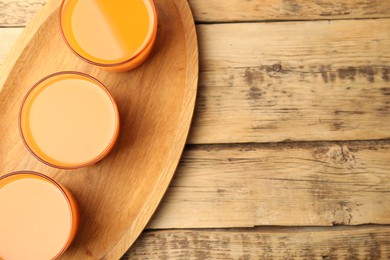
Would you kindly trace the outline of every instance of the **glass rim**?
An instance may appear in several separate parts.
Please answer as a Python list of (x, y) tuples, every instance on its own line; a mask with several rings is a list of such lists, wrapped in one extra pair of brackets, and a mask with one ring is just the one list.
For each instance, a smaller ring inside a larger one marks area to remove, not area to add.
[(55, 255), (53, 259), (57, 259), (59, 257), (63, 254), (64, 254), (71, 241), (73, 240), (74, 236), (72, 238), (72, 230), (75, 229), (77, 233), (77, 222), (74, 221), (73, 217), (79, 218), (79, 213), (75, 210), (73, 209), (72, 204), (76, 204), (76, 208), (77, 207), (77, 203), (74, 198), (71, 198), (60, 184), (56, 181), (50, 177), (44, 174), (38, 172), (26, 170), (26, 171), (20, 170), (22, 171), (14, 171), (6, 174), (2, 176), (0, 176), (0, 181), (1, 181), (14, 176), (21, 175), (33, 176), (46, 180), (57, 188), (63, 195), (64, 196), (68, 206), (70, 215), (71, 223), (68, 235), (65, 244), (63, 245), (61, 250)]
[[(158, 14), (156, 9), (155, 0), (142, 0), (149, 2), (152, 10), (153, 23), (153, 27), (152, 32), (148, 35), (146, 40), (144, 42), (142, 47), (129, 58), (123, 61), (112, 63), (102, 63), (91, 60), (83, 56), (76, 51), (71, 45), (68, 41), (65, 35), (63, 28), (63, 24), (62, 20), (63, 16), (62, 13), (65, 2), (70, 0), (62, 0), (59, 13), (59, 17), (61, 30), (61, 34), (64, 41), (70, 50), (77, 56), (84, 61), (93, 65), (110, 68), (111, 67), (115, 67), (129, 63), (143, 53), (152, 42), (155, 37), (157, 33), (158, 21)], [(149, 9), (148, 11), (149, 15), (150, 15)]]
[[(19, 112), (19, 118), (18, 122), (19, 132), (22, 140), (25, 146), (33, 156), (41, 162), (47, 165), (55, 168), (67, 170), (76, 169), (92, 165), (98, 162), (104, 158), (111, 150), (114, 146), (118, 138), (120, 126), (120, 118), (118, 108), (115, 99), (111, 93), (104, 84), (92, 76), (82, 72), (72, 71), (61, 71), (48, 75), (41, 79), (32, 86), (23, 99)], [(49, 162), (42, 158), (31, 148), (27, 142), (27, 139), (23, 133), (22, 126), (22, 113), (28, 98), (34, 89), (36, 89), (40, 84), (49, 79), (56, 76), (61, 75), (67, 75), (77, 75), (91, 79), (93, 81), (100, 87), (104, 90), (110, 99), (114, 109), (115, 115), (115, 129), (112, 137), (106, 148), (97, 156), (85, 162), (67, 166), (55, 164), (56, 163)]]

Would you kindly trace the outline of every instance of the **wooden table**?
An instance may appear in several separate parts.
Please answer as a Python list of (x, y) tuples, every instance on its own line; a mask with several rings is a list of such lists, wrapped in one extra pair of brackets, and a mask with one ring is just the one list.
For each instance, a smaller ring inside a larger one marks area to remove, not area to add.
[[(197, 23), (200, 53), (200, 72), (198, 96), (193, 125), (185, 152), (173, 181), (162, 203), (146, 230), (124, 257), (134, 259), (257, 259), (273, 258), (340, 259), (390, 259), (390, 157), (390, 0), (346, 0), (334, 1), (312, 0), (301, 1), (267, 0), (189, 0)], [(0, 64), (24, 26), (44, 3), (44, 0), (0, 0)]]

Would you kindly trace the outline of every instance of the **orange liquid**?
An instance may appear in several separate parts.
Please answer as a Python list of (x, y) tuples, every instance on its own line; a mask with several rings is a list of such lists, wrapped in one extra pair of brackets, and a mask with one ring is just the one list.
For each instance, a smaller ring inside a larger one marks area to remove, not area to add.
[(118, 111), (114, 102), (105, 89), (92, 79), (78, 74), (59, 74), (45, 80), (36, 86), (28, 95), (22, 109), (21, 118), (21, 130), (26, 143), (33, 153), (43, 160), (55, 166), (64, 167), (75, 167), (86, 164), (100, 156), (110, 145), (115, 140), (118, 133), (119, 121)]
[(27, 259), (34, 260), (53, 259), (64, 249), (72, 235), (72, 215), (68, 201), (64, 194), (58, 187), (48, 180), (42, 177), (29, 174), (18, 174), (0, 180), (0, 210), (1, 214), (0, 229), (0, 259)]
[(135, 57), (147, 47), (153, 37), (152, 35), (155, 30), (155, 22), (154, 8), (149, 0), (65, 0), (61, 13), (61, 18), (62, 30), (66, 40), (72, 49), (80, 56), (90, 61), (101, 64), (114, 64), (124, 62)]

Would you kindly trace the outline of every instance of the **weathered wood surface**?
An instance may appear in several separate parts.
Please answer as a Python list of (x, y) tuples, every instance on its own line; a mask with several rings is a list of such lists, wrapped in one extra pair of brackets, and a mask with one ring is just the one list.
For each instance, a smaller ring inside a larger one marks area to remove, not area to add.
[(198, 25), (201, 64), (200, 85), (194, 123), (189, 143), (227, 143), (250, 142), (269, 142), (291, 140), (357, 140), (390, 138), (390, 19), (329, 21), (275, 23), (255, 23)]
[(198, 260), (217, 259), (223, 260), (232, 259), (304, 259), (319, 260), (342, 259), (390, 259), (390, 226), (363, 226), (354, 228), (341, 227), (323, 228), (263, 228), (236, 230), (173, 230), (145, 232), (122, 259), (185, 259)]
[[(197, 29), (199, 37), (201, 70), (197, 106), (189, 143), (223, 143), (292, 141), (333, 140), (361, 140), (390, 138), (390, 18), (377, 20), (329, 21), (274, 23), (259, 23), (198, 25)], [(0, 33), (6, 42), (12, 42), (20, 29), (2, 28)], [(9, 43), (0, 48), (0, 58), (8, 52)]]
[(382, 17), (390, 17), (390, 2), (387, 0), (337, 0), (339, 1), (307, 0), (302, 1), (296, 0), (230, 0), (221, 2), (220, 0), (188, 0), (191, 6), (195, 15), (196, 20), (202, 22), (217, 22), (246, 21), (304, 20), (333, 19), (377, 18)]
[[(292, 22), (273, 22), (279, 20), (319, 20), (377, 18), (390, 18), (390, 1), (368, 0), (347, 0), (335, 1), (231, 0), (223, 2), (216, 0), (188, 0), (198, 23), (257, 21), (273, 21), (271, 23), (201, 24), (197, 26), (201, 58), (200, 89), (198, 95), (196, 113), (189, 143), (215, 143), (331, 140), (390, 139), (390, 19)], [(149, 228), (250, 227), (261, 225), (288, 225), (299, 226), (314, 225), (337, 226), (322, 228), (263, 228), (235, 230), (209, 230), (147, 231), (130, 251), (130, 259), (250, 259), (259, 256), (278, 258), (331, 259), (390, 259), (390, 232), (388, 226), (341, 227), (337, 225), (355, 225), (367, 223), (390, 224), (390, 141), (363, 141), (359, 142), (305, 142), (276, 144), (218, 145), (200, 145), (188, 146), (172, 184)], [(0, 0), (0, 27), (20, 27), (25, 25), (42, 5), (45, 0)], [(22, 28), (0, 28), (0, 64)]]
[[(297, 20), (340, 19), (373, 18), (390, 17), (390, 2), (386, 0), (344, 0), (334, 1), (312, 0), (299, 1), (295, 0), (230, 0), (226, 1), (214, 0), (188, 0), (193, 12), (196, 22), (229, 22), (240, 21)], [(0, 26), (24, 26), (43, 5), (47, 0), (0, 0)]]
[(266, 225), (318, 226), (323, 225), (354, 225), (370, 223), (390, 224), (390, 142), (375, 142), (309, 143), (229, 145), (216, 145), (187, 147), (175, 176), (163, 200), (148, 227), (153, 229), (170, 228), (246, 227)]

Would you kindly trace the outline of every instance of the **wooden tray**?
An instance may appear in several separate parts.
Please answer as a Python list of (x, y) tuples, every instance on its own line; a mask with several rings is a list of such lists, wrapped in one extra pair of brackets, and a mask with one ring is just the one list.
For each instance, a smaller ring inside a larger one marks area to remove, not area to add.
[[(156, 46), (150, 58), (138, 69), (125, 73), (108, 72), (92, 66), (78, 59), (66, 46), (61, 37), (58, 15), (60, 0), (50, 0), (33, 21), (28, 25), (4, 62), (0, 72), (0, 176), (12, 171), (23, 170), (31, 170), (41, 172), (54, 178), (70, 189), (78, 200), (81, 212), (81, 225), (77, 237), (63, 258), (68, 259), (117, 259), (126, 251), (139, 235), (151, 217), (167, 188), (176, 168), (186, 140), (194, 108), (198, 75), (198, 60), (196, 35), (193, 18), (186, 0), (156, 0), (159, 17), (159, 26)], [(31, 155), (24, 146), (18, 133), (18, 112), (24, 95), (33, 84), (46, 75), (63, 70), (73, 70), (87, 73), (102, 81), (111, 91), (117, 102), (121, 117), (121, 131), (118, 143), (108, 157), (95, 165), (77, 170), (58, 170), (42, 164)]]

